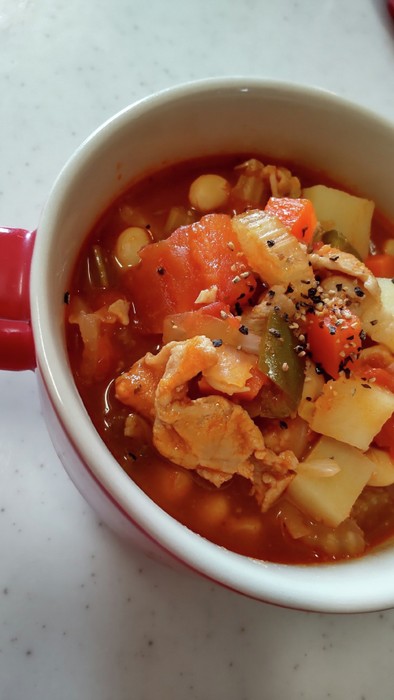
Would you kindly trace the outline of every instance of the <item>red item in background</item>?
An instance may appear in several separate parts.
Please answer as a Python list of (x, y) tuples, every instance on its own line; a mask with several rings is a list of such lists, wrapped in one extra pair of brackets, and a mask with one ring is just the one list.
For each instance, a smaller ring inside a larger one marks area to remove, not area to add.
[(30, 321), (29, 283), (30, 279), (30, 267), (35, 237), (35, 232), (31, 232), (21, 229), (0, 228), (0, 261), (1, 265), (0, 286), (0, 369), (9, 370), (19, 370), (34, 369), (36, 365), (33, 336)]

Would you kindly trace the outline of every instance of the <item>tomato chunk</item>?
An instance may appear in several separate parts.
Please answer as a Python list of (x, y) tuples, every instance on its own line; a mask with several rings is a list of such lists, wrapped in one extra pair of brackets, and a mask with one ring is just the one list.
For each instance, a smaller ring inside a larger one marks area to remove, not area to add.
[[(181, 227), (165, 240), (148, 245), (140, 251), (141, 262), (126, 274), (126, 285), (128, 294), (134, 306), (140, 329), (146, 333), (162, 333), (163, 319), (168, 315), (195, 310), (213, 302), (220, 302), (231, 307), (239, 304), (242, 309), (254, 292), (256, 281), (246, 261), (231, 225), (231, 218), (224, 214), (208, 214), (196, 223)], [(201, 291), (212, 289), (213, 297), (196, 303)]]
[(308, 199), (284, 197), (271, 197), (268, 201), (265, 210), (278, 218), (290, 231), (296, 238), (302, 242), (307, 243), (311, 242), (317, 223), (317, 219), (312, 202)]
[(371, 271), (376, 277), (389, 278), (394, 278), (394, 256), (387, 254), (383, 253), (368, 256), (365, 261), (365, 264)]

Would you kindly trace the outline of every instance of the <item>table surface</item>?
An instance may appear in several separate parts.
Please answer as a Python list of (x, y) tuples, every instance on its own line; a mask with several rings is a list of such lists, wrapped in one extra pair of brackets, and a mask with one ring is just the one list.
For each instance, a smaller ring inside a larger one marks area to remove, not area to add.
[[(150, 700), (154, 698), (211, 700), (323, 700), (387, 700), (393, 696), (394, 611), (347, 616), (314, 614), (279, 609), (235, 595), (190, 574), (176, 572), (132, 550), (98, 520), (66, 476), (50, 442), (41, 413), (34, 373), (0, 373), (0, 699), (5, 700)], [(0, 225), (35, 228), (54, 177), (79, 143), (111, 114), (151, 92), (191, 79), (227, 75), (259, 76), (324, 87), (394, 120), (394, 30), (383, 0), (278, 0), (269, 3), (263, 0), (152, 0), (148, 3), (133, 0), (0, 0)]]

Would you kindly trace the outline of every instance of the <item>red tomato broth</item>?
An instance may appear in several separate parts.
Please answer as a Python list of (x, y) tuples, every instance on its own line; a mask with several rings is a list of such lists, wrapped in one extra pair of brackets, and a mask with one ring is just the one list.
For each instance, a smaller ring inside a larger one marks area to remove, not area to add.
[[(184, 525), (221, 546), (247, 556), (284, 563), (309, 563), (336, 560), (289, 536), (280, 517), (280, 502), (263, 515), (250, 493), (250, 483), (238, 475), (218, 489), (195, 473), (172, 464), (159, 455), (153, 447), (124, 435), (124, 422), (130, 411), (114, 397), (114, 378), (149, 351), (156, 352), (160, 347), (160, 334), (141, 334), (135, 310), (132, 305), (130, 313), (131, 324), (123, 328), (106, 327), (105, 334), (112, 346), (112, 357), (108, 358), (106, 349), (103, 371), (94, 382), (87, 381), (81, 365), (82, 342), (77, 325), (66, 324), (67, 345), (72, 369), (79, 392), (95, 427), (105, 443), (124, 470), (157, 504)], [(238, 155), (195, 161), (167, 168), (135, 184), (111, 205), (94, 226), (80, 253), (69, 290), (71, 299), (81, 295), (88, 300), (92, 310), (98, 309), (106, 301), (129, 297), (128, 273), (122, 275), (111, 260), (115, 238), (131, 223), (126, 220), (131, 211), (138, 211), (154, 243), (165, 238), (164, 230), (170, 206), (189, 206), (187, 197), (190, 184), (199, 174), (211, 172), (223, 175), (233, 186), (238, 178), (233, 167), (247, 157)], [(394, 487), (365, 488), (359, 508), (359, 518), (365, 528), (367, 548), (378, 544), (394, 532)], [(99, 243), (109, 264), (109, 291), (93, 285), (86, 268), (89, 251), (94, 243)], [(383, 241), (393, 234), (388, 223), (377, 213), (373, 220), (373, 238), (379, 252)], [(303, 187), (314, 183), (333, 185), (330, 180), (291, 165), (292, 172), (300, 177)], [(209, 501), (221, 497), (220, 506), (214, 518), (205, 517)], [(225, 214), (233, 215), (238, 204), (230, 201), (227, 208), (219, 210)], [(162, 485), (178, 482), (180, 496), (175, 495), (176, 490)], [(370, 498), (376, 506), (370, 509), (364, 507)]]

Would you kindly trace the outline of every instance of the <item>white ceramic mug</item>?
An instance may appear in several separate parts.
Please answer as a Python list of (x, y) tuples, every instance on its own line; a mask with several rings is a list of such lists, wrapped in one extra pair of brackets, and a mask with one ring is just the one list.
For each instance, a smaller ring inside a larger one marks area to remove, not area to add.
[[(209, 80), (173, 88), (136, 103), (111, 119), (88, 138), (69, 160), (54, 185), (35, 236), (26, 232), (0, 230), (0, 254), (14, 263), (0, 282), (0, 365), (13, 369), (35, 367), (40, 386), (45, 419), (59, 457), (81, 493), (106, 522), (153, 553), (163, 552), (218, 583), (259, 600), (307, 610), (347, 612), (381, 609), (394, 606), (394, 543), (390, 543), (360, 559), (331, 564), (296, 566), (258, 561), (230, 552), (189, 531), (153, 503), (123, 471), (97, 434), (77, 392), (70, 369), (65, 344), (64, 321), (64, 296), (80, 246), (98, 217), (132, 180), (164, 165), (202, 155), (242, 152), (262, 153), (274, 159), (286, 159), (324, 172), (336, 181), (373, 199), (380, 210), (394, 221), (393, 175), (394, 171), (394, 125), (327, 92), (268, 81), (238, 78)], [(29, 299), (27, 290), (33, 242)]]

